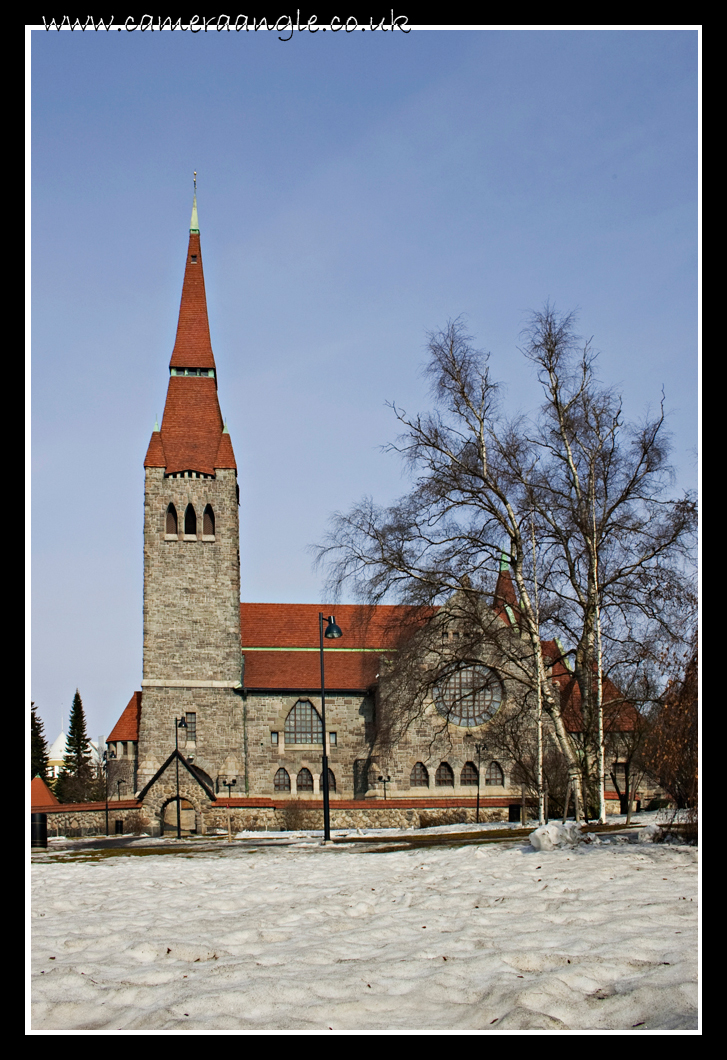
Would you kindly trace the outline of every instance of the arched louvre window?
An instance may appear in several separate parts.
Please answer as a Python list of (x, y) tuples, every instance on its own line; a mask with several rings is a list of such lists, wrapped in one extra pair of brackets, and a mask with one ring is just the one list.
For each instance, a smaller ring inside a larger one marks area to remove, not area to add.
[(298, 700), (288, 715), (285, 722), (285, 742), (293, 744), (322, 744), (322, 722), (318, 713), (309, 700)]
[(166, 535), (178, 535), (178, 524), (176, 508), (173, 503), (170, 503), (166, 513)]
[(410, 787), (429, 787), (429, 775), (427, 770), (422, 762), (417, 762), (412, 769), (410, 776)]
[[(328, 772), (328, 776), (329, 792), (336, 792), (336, 781), (333, 773), (329, 768)], [(321, 793), (323, 790), (323, 773), (320, 776), (320, 787)]]
[(461, 772), (460, 784), (464, 786), (477, 786), (478, 780), (478, 772), (477, 768), (473, 762), (466, 762)]
[(291, 792), (291, 782), (289, 774), (282, 766), (276, 773), (274, 779), (274, 790), (277, 792)]
[(503, 771), (498, 762), (492, 761), (488, 766), (486, 771), (485, 782), (486, 785), (497, 786), (504, 786), (504, 776)]
[(206, 536), (215, 536), (215, 519), (213, 510), (211, 505), (209, 504), (204, 508), (203, 523), (203, 534)]
[(436, 771), (435, 778), (435, 786), (454, 786), (454, 775), (452, 770), (448, 763), (442, 761)]
[(197, 532), (197, 520), (195, 510), (192, 504), (189, 503), (185, 511), (185, 535), (195, 536)]
[(304, 767), (299, 772), (297, 776), (296, 785), (297, 792), (302, 792), (313, 791), (313, 777), (311, 771)]

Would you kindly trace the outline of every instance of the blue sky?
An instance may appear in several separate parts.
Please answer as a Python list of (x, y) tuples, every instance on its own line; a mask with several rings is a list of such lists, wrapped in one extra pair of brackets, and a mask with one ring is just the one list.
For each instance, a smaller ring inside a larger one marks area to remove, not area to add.
[(33, 644), (31, 693), (52, 740), (80, 688), (92, 736), (108, 732), (141, 679), (143, 460), (155, 419), (163, 410), (188, 234), (193, 169), (198, 171), (198, 202), (212, 341), (218, 368), (220, 402), (237, 456), (241, 495), (242, 599), (317, 603), (323, 576), (312, 570), (308, 546), (323, 539), (329, 515), (368, 494), (386, 504), (407, 489), (398, 460), (379, 449), (398, 434), (387, 400), (416, 412), (430, 405), (420, 374), (427, 332), (461, 313), (504, 387), (508, 410), (533, 409), (539, 392), (517, 347), (528, 313), (549, 299), (563, 310), (578, 308), (582, 333), (595, 339), (602, 379), (623, 391), (627, 417), (637, 419), (665, 393), (679, 490), (696, 486), (698, 331), (698, 39), (696, 31), (536, 31), (297, 34), (286, 43), (269, 34), (31, 33)]

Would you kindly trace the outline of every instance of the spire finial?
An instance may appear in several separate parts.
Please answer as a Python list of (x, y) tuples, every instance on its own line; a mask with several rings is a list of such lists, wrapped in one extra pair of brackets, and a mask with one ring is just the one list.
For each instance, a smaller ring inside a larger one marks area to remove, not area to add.
[(190, 233), (199, 234), (199, 226), (197, 210), (196, 190), (197, 192), (196, 181), (197, 171), (194, 171), (193, 177), (194, 191), (192, 214), (190, 225)]

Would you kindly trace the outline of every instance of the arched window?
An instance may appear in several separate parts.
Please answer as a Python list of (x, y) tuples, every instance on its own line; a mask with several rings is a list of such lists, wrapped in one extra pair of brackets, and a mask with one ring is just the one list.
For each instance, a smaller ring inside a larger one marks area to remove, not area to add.
[(311, 771), (304, 767), (298, 773), (296, 781), (296, 788), (297, 792), (313, 791), (313, 777)]
[(448, 763), (442, 761), (436, 771), (435, 778), (435, 786), (447, 786), (454, 787), (454, 775), (452, 770)]
[[(332, 771), (329, 768), (328, 772), (328, 776), (329, 792), (336, 792), (336, 784), (335, 777)], [(320, 790), (322, 794), (323, 788), (323, 773), (320, 776)]]
[(503, 770), (497, 761), (491, 761), (486, 770), (485, 783), (486, 785), (497, 786), (504, 786), (504, 777)]
[(196, 536), (197, 532), (197, 520), (195, 510), (192, 504), (189, 503), (185, 511), (185, 536)]
[(203, 534), (206, 536), (215, 536), (215, 519), (213, 510), (211, 505), (209, 503), (205, 508), (203, 518)]
[(291, 792), (291, 783), (289, 774), (285, 769), (280, 767), (274, 777), (274, 790), (277, 792)]
[(464, 786), (477, 786), (478, 782), (478, 772), (477, 768), (473, 762), (467, 762), (462, 769), (460, 779), (460, 784)]
[(429, 775), (426, 768), (422, 762), (417, 762), (412, 769), (410, 776), (410, 786), (415, 787), (419, 786), (424, 787), (429, 787)]
[(170, 503), (166, 513), (166, 535), (178, 535), (178, 524), (176, 508), (173, 503)]
[(309, 700), (298, 700), (286, 718), (284, 731), (286, 744), (322, 744), (322, 722), (319, 715)]

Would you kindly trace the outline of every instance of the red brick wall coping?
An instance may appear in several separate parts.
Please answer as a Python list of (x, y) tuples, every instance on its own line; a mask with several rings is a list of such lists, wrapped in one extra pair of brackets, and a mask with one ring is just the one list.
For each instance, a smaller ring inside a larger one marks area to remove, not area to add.
[[(107, 803), (103, 802), (94, 802), (90, 803), (79, 803), (48, 805), (31, 805), (31, 812), (51, 814), (56, 813), (77, 813), (89, 811), (105, 811)], [(115, 800), (108, 803), (109, 812), (125, 809), (136, 809), (141, 808), (143, 804), (136, 800)]]

